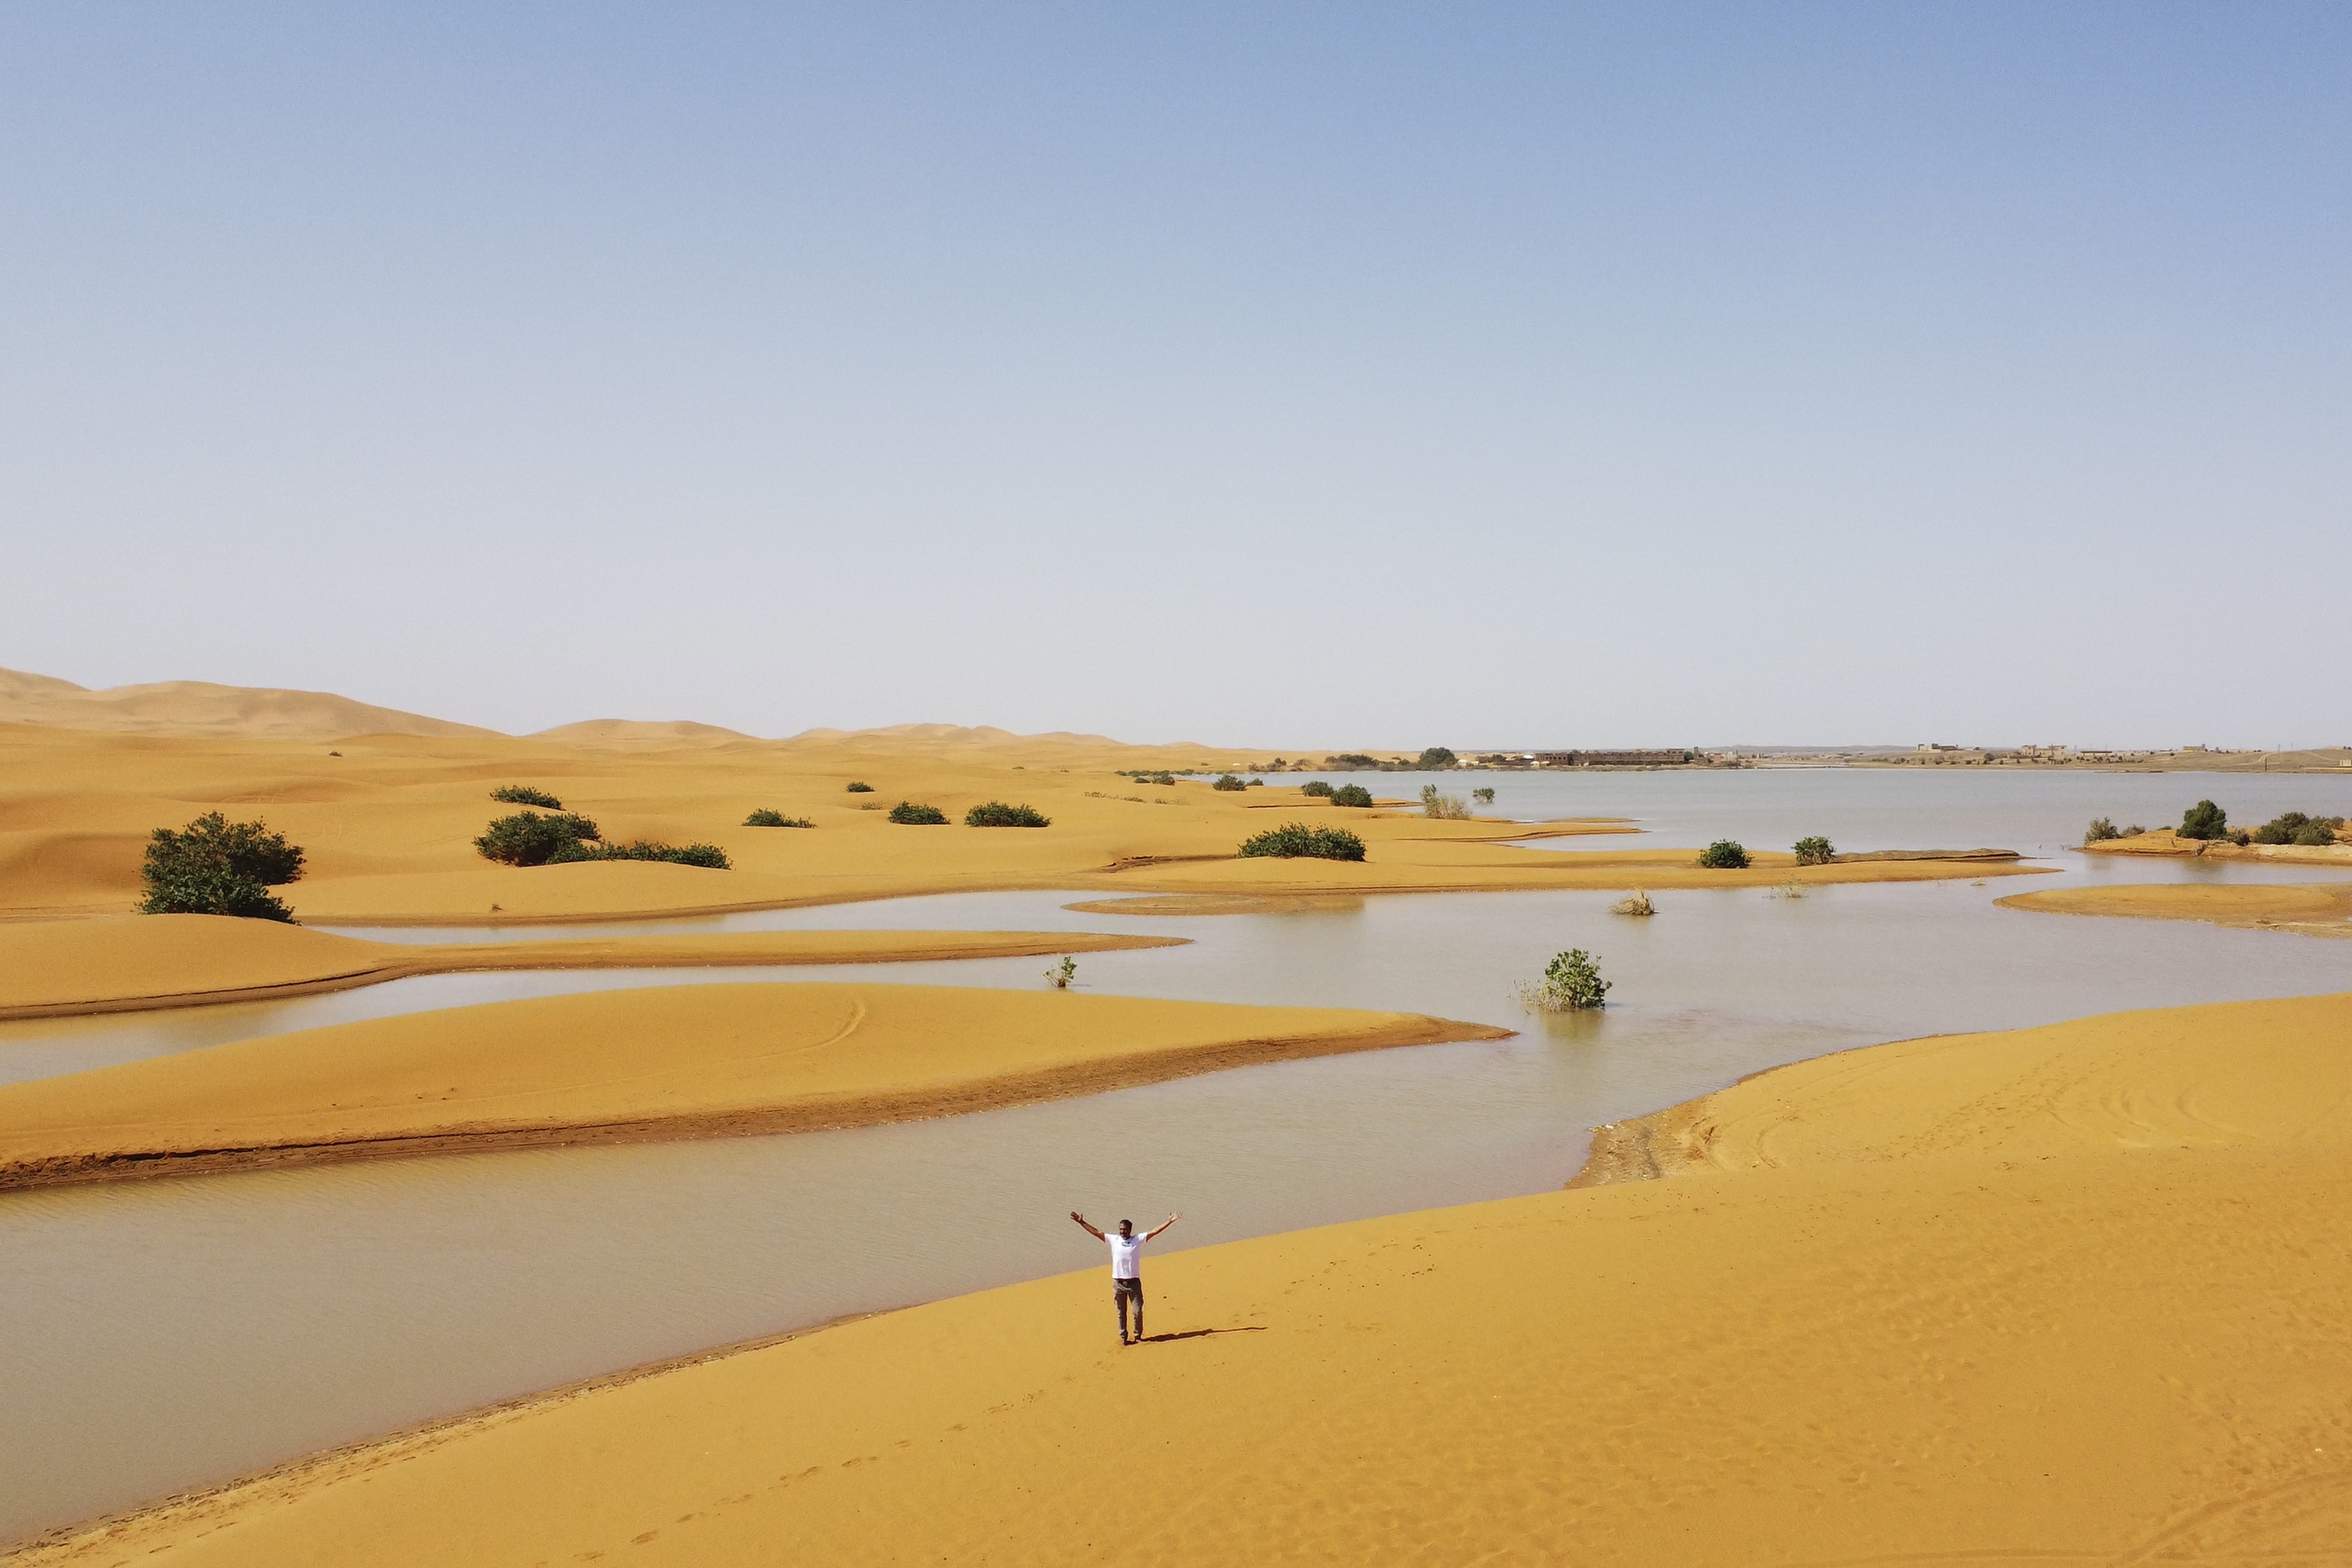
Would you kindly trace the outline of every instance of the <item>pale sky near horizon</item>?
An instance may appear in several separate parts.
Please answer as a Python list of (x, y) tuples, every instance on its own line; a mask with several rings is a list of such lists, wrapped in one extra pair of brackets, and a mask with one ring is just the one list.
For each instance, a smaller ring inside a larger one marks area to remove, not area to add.
[(0, 664), (97, 685), (178, 678), (314, 688), (517, 732), (592, 716), (691, 717), (764, 734), (929, 720), (1269, 747), (1914, 742), (2352, 744), (2342, 659), (2352, 484), (2352, 10), (2340, 5), (1055, 5), (11, 6), (0, 31), (0, 527), (6, 538)]

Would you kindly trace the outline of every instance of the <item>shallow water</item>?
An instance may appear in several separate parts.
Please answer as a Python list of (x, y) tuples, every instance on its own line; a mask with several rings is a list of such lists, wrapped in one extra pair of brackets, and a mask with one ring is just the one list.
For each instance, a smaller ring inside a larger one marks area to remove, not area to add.
[[(1605, 892), (1392, 896), (1335, 911), (1178, 919), (1070, 914), (1065, 894), (968, 895), (735, 916), (781, 925), (1139, 930), (1194, 937), (1191, 947), (1081, 956), (1081, 988), (1175, 998), (1402, 1009), (1523, 1027), (1519, 1038), (1267, 1065), (1085, 1099), (889, 1128), (674, 1145), (488, 1155), (12, 1195), (0, 1201), (0, 1378), (13, 1419), (0, 1429), (0, 1540), (532, 1388), (835, 1317), (1097, 1264), (1098, 1249), (1061, 1217), (1078, 1206), (1098, 1219), (1187, 1212), (1171, 1246), (1554, 1187), (1580, 1163), (1588, 1127), (1682, 1100), (1760, 1068), (1879, 1039), (2029, 1024), (2099, 1011), (2352, 988), (2352, 944), (2177, 924), (2028, 915), (1991, 906), (2003, 893), (2087, 880), (2325, 880), (2317, 871), (2063, 856), (2058, 876), (1822, 889), (1793, 901), (1756, 890), (1661, 893), (1654, 920), (1610, 916)], [(351, 1018), (596, 987), (774, 977), (1039, 987), (1041, 958), (913, 965), (439, 976), (292, 1001), (0, 1030), (0, 1058), (171, 1050)], [(1616, 986), (1607, 1013), (1563, 1020), (1523, 1017), (1511, 988), (1569, 946), (1595, 950)], [(1859, 779), (1941, 787), (1932, 777), (1811, 774), (1604, 775), (1557, 783)], [(1961, 832), (1949, 814), (1895, 841), (1968, 847), (2001, 837)], [(1155, 1326), (1180, 1326), (1205, 1304), (1157, 1299)], [(2173, 798), (2219, 784), (2159, 779)], [(2056, 776), (2068, 788), (2145, 779)]]

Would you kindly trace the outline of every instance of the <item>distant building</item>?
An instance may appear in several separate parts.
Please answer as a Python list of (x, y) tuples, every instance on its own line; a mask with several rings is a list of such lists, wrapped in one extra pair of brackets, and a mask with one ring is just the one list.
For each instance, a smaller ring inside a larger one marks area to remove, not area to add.
[(1916, 749), (1922, 753), (1948, 753), (1959, 751), (1961, 747), (1956, 745), (1948, 745), (1938, 743), (1920, 743)]

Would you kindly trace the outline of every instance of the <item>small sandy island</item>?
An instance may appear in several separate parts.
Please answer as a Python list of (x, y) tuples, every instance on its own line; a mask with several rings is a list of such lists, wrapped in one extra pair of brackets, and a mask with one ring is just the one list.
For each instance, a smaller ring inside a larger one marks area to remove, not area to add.
[(2115, 839), (2084, 843), (2080, 848), (2084, 853), (2108, 855), (2177, 857), (2297, 865), (2331, 866), (2352, 869), (2352, 844), (2314, 845), (2238, 843), (2229, 840), (2205, 840), (2181, 837), (2175, 830), (2162, 829)]
[(2047, 913), (2205, 922), (2222, 926), (2280, 931), (2323, 937), (2352, 937), (2352, 883), (2299, 884), (2145, 884), (2045, 890), (2009, 896), (1994, 901), (2003, 907)]
[[(1097, 1249), (1072, 1232), (1073, 1274), (852, 1322), (772, 1346), (523, 1405), (309, 1463), (26, 1552), (29, 1563), (487, 1568), (600, 1561), (663, 1564), (1166, 1562), (1885, 1563), (2343, 1563), (2352, 1524), (2352, 996), (2119, 1015), (2013, 1033), (1908, 1041), (1770, 1071), (1673, 1113), (1604, 1132), (1595, 1175), (1671, 1175), (1170, 1254), (1146, 1265), (1155, 1340), (1117, 1347)], [(1105, 1543), (1136, 1520), (1135, 1552)]]
[(487, 970), (787, 966), (1021, 956), (1182, 945), (1181, 938), (1072, 933), (818, 930), (448, 945), (378, 944), (268, 921), (199, 915), (128, 915), (58, 921), (0, 923), (0, 1019), (140, 1010), (219, 1002), (260, 1000), (353, 988), (415, 975)]
[(1438, 1041), (1506, 1038), (1511, 1031), (1415, 1015), (911, 986), (767, 983), (660, 988), (552, 997), (407, 1015), (270, 1036), (0, 1088), (0, 1189), (410, 1154), (844, 1127), (969, 1112), (1123, 1087), (1265, 1061)]

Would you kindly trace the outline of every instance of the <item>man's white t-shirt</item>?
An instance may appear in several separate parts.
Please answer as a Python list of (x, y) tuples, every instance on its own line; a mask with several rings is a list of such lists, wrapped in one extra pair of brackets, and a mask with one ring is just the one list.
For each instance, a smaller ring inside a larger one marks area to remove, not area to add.
[(1139, 1250), (1146, 1239), (1144, 1235), (1123, 1236), (1115, 1231), (1105, 1235), (1110, 1250), (1114, 1278), (1118, 1280), (1132, 1280), (1139, 1278)]

